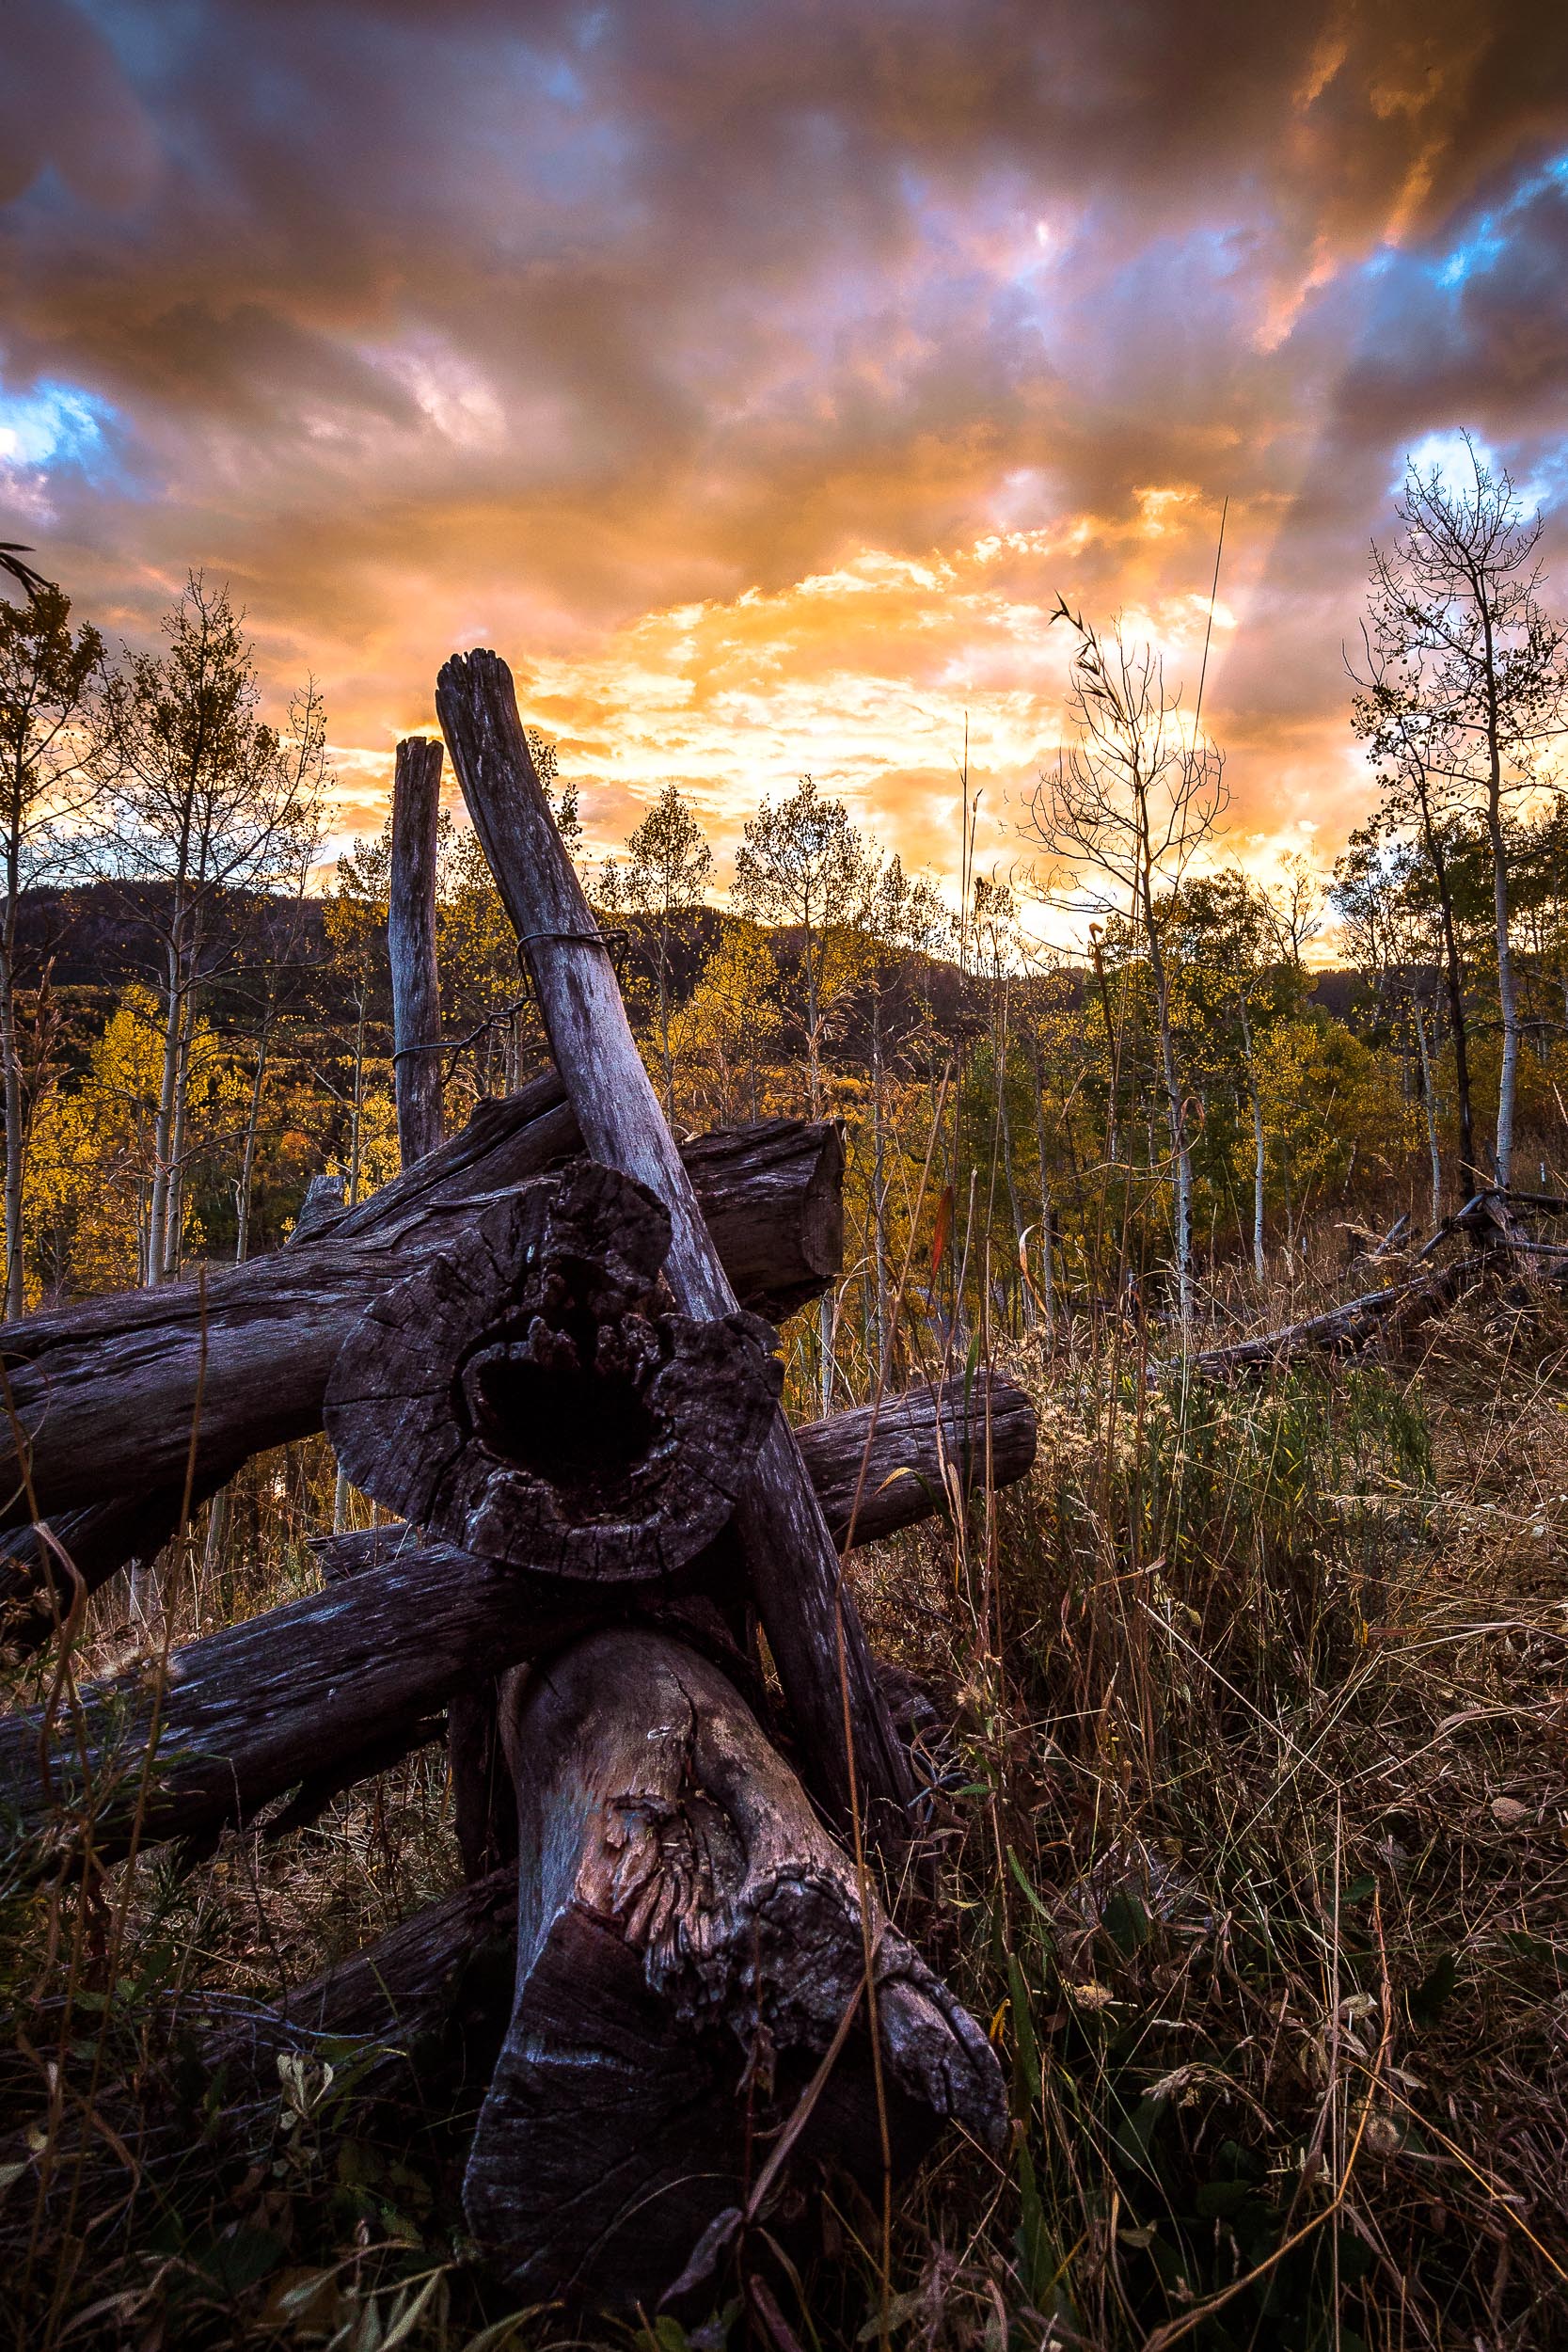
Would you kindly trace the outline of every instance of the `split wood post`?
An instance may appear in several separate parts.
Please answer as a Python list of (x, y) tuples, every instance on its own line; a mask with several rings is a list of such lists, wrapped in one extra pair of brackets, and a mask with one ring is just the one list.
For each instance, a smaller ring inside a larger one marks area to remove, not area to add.
[(438, 979), (436, 942), (437, 828), (443, 749), (440, 740), (417, 737), (402, 739), (397, 746), (392, 811), (388, 933), (393, 1003), (394, 1089), (402, 1167), (406, 1168), (440, 1145), (444, 1135)]
[[(666, 1275), (678, 1304), (694, 1316), (719, 1317), (733, 1312), (736, 1302), (628, 1026), (613, 964), (561, 839), (527, 745), (509, 668), (494, 651), (481, 650), (450, 659), (437, 678), (436, 707), (462, 791), (528, 963), (555, 1062), (591, 1154), (647, 1184), (670, 1208), (673, 1234)], [(776, 1414), (735, 1517), (755, 1599), (816, 1790), (838, 1820), (848, 1820), (863, 1794), (878, 1840), (894, 1841), (913, 1789), (910, 1770), (875, 1680), (863, 1632), (796, 1440), (781, 1409)]]

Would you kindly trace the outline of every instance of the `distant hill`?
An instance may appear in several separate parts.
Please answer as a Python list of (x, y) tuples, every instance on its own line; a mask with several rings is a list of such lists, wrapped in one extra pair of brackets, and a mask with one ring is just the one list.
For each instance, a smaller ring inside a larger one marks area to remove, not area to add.
[[(159, 918), (169, 899), (167, 884), (99, 882), (24, 892), (19, 920), (19, 972), (24, 987), (49, 966), (55, 988), (92, 1004), (155, 977), (159, 961)], [(209, 961), (215, 975), (270, 962), (296, 975), (301, 989), (329, 1020), (346, 1016), (349, 994), (327, 952), (324, 900), (285, 901), (264, 893), (234, 893), (214, 909), (209, 926)], [(990, 1017), (983, 986), (945, 959), (918, 959), (899, 974), (883, 999), (884, 1039), (889, 1052), (927, 1019), (953, 1041), (978, 1033)], [(735, 918), (722, 909), (704, 906), (683, 924), (670, 949), (673, 992), (677, 1003), (687, 996)], [(1348, 1024), (1370, 1006), (1367, 984), (1354, 970), (1327, 969), (1313, 975), (1312, 1002), (1330, 1017)], [(655, 960), (655, 926), (645, 918), (603, 916), (627, 977), (651, 981)], [(849, 1068), (864, 1068), (872, 1052), (869, 1006), (863, 995), (850, 1003), (832, 1040), (832, 1056)], [(787, 926), (768, 934), (775, 957), (786, 977), (800, 957), (803, 935)], [(1065, 976), (1069, 1003), (1078, 1003), (1091, 983), (1088, 972), (1069, 967)], [(372, 1008), (372, 1020), (390, 1021), (389, 984)]]

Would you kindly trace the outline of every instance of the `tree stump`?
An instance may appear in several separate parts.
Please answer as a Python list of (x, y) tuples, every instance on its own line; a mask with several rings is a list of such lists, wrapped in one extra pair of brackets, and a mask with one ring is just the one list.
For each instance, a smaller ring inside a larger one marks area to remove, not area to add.
[(675, 1313), (658, 1276), (671, 1238), (668, 1212), (645, 1186), (589, 1162), (557, 1178), (541, 1180), (483, 1213), (464, 1250), (444, 1253), (372, 1303), (342, 1348), (327, 1387), (324, 1423), (347, 1478), (384, 1504), (484, 1558), (513, 1562), (537, 1572), (598, 1581), (657, 1579), (693, 1558), (727, 1522), (774, 1410), (783, 1378), (767, 1325), (742, 1311), (706, 1321)]
[(949, 2119), (994, 2147), (1006, 2128), (1001, 2070), (984, 2034), (872, 1902), (865, 1916), (853, 1866), (828, 1836), (795, 1779), (719, 1669), (659, 1633), (621, 1630), (590, 1635), (544, 1669), (505, 1679), (499, 1711), (521, 1824), (516, 2000), (503, 2050), (481, 2115), (465, 2182), (466, 2212), (482, 2251), (515, 2292), (653, 2310), (713, 2225), (748, 2201), (748, 2152), (787, 2121), (841, 2026), (850, 2029), (795, 2150), (800, 2161), (827, 2155), (876, 2186), (882, 2161), (863, 1985), (869, 1947), (893, 2163), (904, 2170)]

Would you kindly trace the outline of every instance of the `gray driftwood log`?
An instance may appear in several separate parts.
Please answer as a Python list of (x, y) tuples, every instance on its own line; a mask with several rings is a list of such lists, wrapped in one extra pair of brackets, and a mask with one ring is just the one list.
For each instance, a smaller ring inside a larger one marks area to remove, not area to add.
[[(481, 1692), (500, 1670), (604, 1624), (608, 1604), (635, 1614), (649, 1599), (634, 1590), (613, 1597), (483, 1560), (446, 1544), (420, 1543), (405, 1525), (326, 1538), (319, 1548), (325, 1589), (173, 1651), (165, 1682), (150, 1665), (86, 1686), (46, 1726), (41, 1713), (27, 1710), (0, 1722), (0, 1801), (37, 1845), (32, 1868), (88, 1841), (103, 1861), (124, 1853), (139, 1812), (143, 1842), (179, 1837), (197, 1847), (294, 1789), (293, 1819), (308, 1820), (338, 1790), (440, 1734), (440, 1710), (453, 1694)], [(1035, 1458), (1035, 1415), (1022, 1391), (999, 1377), (886, 1398), (873, 1430), (869, 1407), (832, 1417), (798, 1432), (802, 1455), (841, 1541), (860, 1486), (853, 1539), (860, 1544), (916, 1523), (942, 1508), (957, 1481), (965, 1493), (984, 1482), (988, 1454), (994, 1485), (1022, 1478)], [(689, 1579), (699, 1589), (707, 1571), (696, 1562)]]
[(726, 2213), (737, 2217), (760, 2171), (748, 2158), (786, 2124), (831, 2044), (842, 2044), (793, 2153), (797, 2164), (824, 2153), (874, 2187), (883, 2165), (866, 2013), (875, 2007), (893, 2164), (904, 2171), (949, 2120), (996, 2150), (1006, 2133), (1002, 2074), (986, 2036), (874, 1905), (865, 1915), (854, 1867), (822, 1829), (799, 1783), (718, 1669), (659, 1633), (598, 1632), (503, 1690), (500, 1720), (521, 1821), (516, 1998), (506, 2040), (482, 2109), (465, 2177), (464, 2206), (481, 2251), (518, 2295), (590, 2298), (596, 2307), (654, 2309)]
[[(437, 680), (436, 707), (462, 790), (529, 966), (557, 1070), (570, 1092), (586, 1146), (594, 1157), (646, 1183), (672, 1212), (673, 1237), (666, 1273), (678, 1306), (698, 1318), (724, 1316), (736, 1307), (736, 1294), (630, 1032), (611, 961), (555, 825), (526, 741), (510, 671), (494, 652), (479, 651), (448, 660)], [(866, 1645), (832, 1545), (789, 1426), (776, 1412), (735, 1520), (752, 1591), (815, 1785), (836, 1819), (849, 1819), (857, 1778), (878, 1819), (875, 1831), (893, 1836), (912, 1790), (908, 1766), (877, 1687)]]
[(483, 1556), (564, 1577), (647, 1581), (685, 1565), (727, 1522), (776, 1406), (783, 1378), (770, 1327), (742, 1311), (705, 1321), (673, 1312), (660, 1273), (670, 1241), (670, 1216), (659, 1200), (626, 1177), (589, 1160), (521, 1188), (483, 1214), (462, 1242), (373, 1300), (343, 1345), (327, 1386), (324, 1426), (353, 1485), (410, 1520)]
[[(360, 1205), (325, 1216), (299, 1244), (196, 1281), (104, 1297), (0, 1327), (0, 1353), (30, 1463), (30, 1489), (16, 1455), (8, 1415), (0, 1429), (0, 1525), (14, 1529), (0, 1563), (0, 1601), (13, 1640), (42, 1641), (55, 1621), (29, 1522), (34, 1507), (68, 1542), (84, 1585), (94, 1587), (132, 1556), (150, 1556), (176, 1526), (189, 1468), (193, 1506), (224, 1484), (249, 1454), (318, 1430), (326, 1381), (343, 1340), (372, 1299), (436, 1253), (455, 1246), (490, 1203), (581, 1147), (576, 1124), (553, 1073), (481, 1108), (459, 1135)], [(754, 1129), (704, 1137), (682, 1148), (684, 1159), (742, 1304), (775, 1320), (819, 1292), (842, 1262), (842, 1143), (832, 1126), (779, 1120)]]

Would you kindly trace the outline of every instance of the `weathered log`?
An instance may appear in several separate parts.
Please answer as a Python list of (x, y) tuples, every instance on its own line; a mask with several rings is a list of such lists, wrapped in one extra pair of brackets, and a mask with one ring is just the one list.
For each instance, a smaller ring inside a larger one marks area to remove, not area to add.
[[(138, 1817), (142, 1843), (180, 1836), (196, 1843), (292, 1787), (357, 1763), (401, 1724), (414, 1728), (450, 1692), (506, 1657), (525, 1657), (578, 1630), (591, 1608), (557, 1580), (500, 1567), (442, 1545), (409, 1546), (370, 1572), (211, 1635), (172, 1653), (166, 1679), (156, 1661), (83, 1689), (75, 1702), (60, 1708), (47, 1737), (41, 1715), (32, 1710), (0, 1722), (0, 1788), (21, 1828), (50, 1838), (52, 1851), (88, 1846), (103, 1861), (126, 1852)], [(46, 1867), (51, 1852), (40, 1848), (34, 1864)]]
[(1026, 1393), (1006, 1375), (983, 1370), (887, 1394), (879, 1402), (825, 1418), (796, 1430), (796, 1438), (835, 1546), (864, 1544), (899, 1531), (986, 1486), (1005, 1487), (1026, 1476), (1036, 1458), (1037, 1429), (1036, 1411)]
[[(504, 1863), (420, 1910), (362, 1949), (283, 1994), (275, 2004), (250, 2006), (243, 2016), (215, 2024), (204, 2038), (201, 2056), (210, 2071), (222, 2071), (224, 2094), (242, 2102), (273, 2091), (278, 2054), (309, 2051), (320, 2042), (360, 2044), (355, 2077), (358, 2096), (389, 2094), (446, 2112), (472, 2098), (475, 2110), (494, 2070), (515, 1997), (518, 1874), (515, 1851)], [(930, 1712), (928, 1701), (908, 1677), (879, 1663), (879, 1679), (902, 1687), (904, 1708), (918, 1724)], [(516, 1816), (508, 1774), (508, 1803)]]
[[(1402, 1279), (1275, 1330), (1203, 1352), (1196, 1360), (1200, 1370), (1216, 1375), (1285, 1364), (1303, 1355), (1357, 1353), (1375, 1343), (1407, 1339), (1413, 1330), (1499, 1271), (1541, 1273), (1534, 1260), (1568, 1258), (1568, 1246), (1534, 1242), (1524, 1228), (1525, 1216), (1568, 1214), (1568, 1202), (1555, 1196), (1530, 1195), (1493, 1186), (1473, 1195), (1459, 1211), (1445, 1219), (1414, 1256), (1411, 1272)], [(1429, 1262), (1456, 1238), (1466, 1244), (1467, 1255), (1441, 1268)], [(1396, 1232), (1368, 1256), (1377, 1258), (1399, 1235)]]
[[(464, 796), (527, 960), (556, 1066), (572, 1098), (586, 1145), (594, 1157), (645, 1183), (670, 1209), (673, 1235), (665, 1273), (679, 1307), (696, 1317), (723, 1316), (737, 1303), (630, 1031), (610, 958), (560, 838), (524, 736), (510, 671), (495, 653), (481, 651), (450, 660), (437, 679), (436, 707)], [(782, 1412), (776, 1413), (735, 1521), (758, 1609), (815, 1785), (837, 1819), (849, 1819), (857, 1783), (888, 1816), (872, 1826), (890, 1836), (912, 1791), (908, 1767), (877, 1688), (864, 1638), (798, 1447)]]
[(823, 1831), (800, 1787), (718, 1669), (658, 1633), (607, 1631), (586, 1638), (534, 1677), (508, 1678), (500, 1717), (521, 1821), (516, 2004), (469, 2153), (463, 2201), (479, 2249), (515, 2293), (591, 2299), (597, 2308), (655, 2308), (720, 2217), (747, 2203), (751, 2150), (783, 2128), (840, 2029), (849, 2030), (795, 2148), (797, 2163), (824, 2154), (871, 2185), (880, 2180), (882, 2155), (866, 2011), (874, 2008), (892, 2158), (904, 2171), (948, 2120), (997, 2149), (1006, 2131), (1001, 2069), (985, 2035), (871, 1901), (867, 1917), (853, 1866)]
[(668, 1211), (646, 1188), (591, 1161), (520, 1189), (484, 1213), (463, 1242), (374, 1300), (341, 1350), (325, 1392), (325, 1425), (345, 1475), (377, 1502), (480, 1555), (572, 1578), (650, 1581), (685, 1565), (726, 1524), (776, 1406), (783, 1379), (769, 1327), (741, 1311), (706, 1322), (673, 1313), (659, 1274), (671, 1236)]
[[(836, 1546), (861, 1545), (890, 1535), (951, 1507), (956, 1486), (960, 1499), (988, 1486), (1002, 1489), (1025, 1476), (1035, 1462), (1038, 1431), (1035, 1408), (1026, 1392), (1006, 1375), (984, 1369), (887, 1394), (879, 1403), (851, 1408), (798, 1427), (794, 1434)], [(357, 1574), (404, 1551), (411, 1538), (402, 1522), (387, 1523), (320, 1541), (318, 1549), (325, 1580)]]
[[(0, 1722), (0, 1802), (35, 1844), (33, 1867), (88, 1840), (102, 1860), (124, 1852), (140, 1804), (143, 1842), (177, 1836), (196, 1848), (292, 1789), (303, 1790), (293, 1819), (307, 1820), (341, 1788), (438, 1733), (437, 1711), (453, 1694), (476, 1691), (501, 1670), (605, 1622), (603, 1599), (441, 1544), (420, 1544), (407, 1526), (384, 1526), (325, 1539), (318, 1549), (326, 1588), (173, 1651), (165, 1681), (152, 1663), (85, 1687), (48, 1730), (36, 1710)], [(915, 1523), (943, 1507), (956, 1471), (966, 1491), (985, 1479), (989, 1422), (992, 1480), (999, 1485), (1023, 1475), (1034, 1456), (1034, 1414), (1022, 1392), (1001, 1378), (885, 1399), (873, 1433), (868, 1409), (833, 1417), (800, 1431), (800, 1448), (832, 1519), (846, 1530), (857, 1484), (863, 1488), (853, 1537), (860, 1544)], [(646, 1616), (647, 1597), (631, 1589), (619, 1597), (626, 1614)], [(697, 1589), (708, 1571), (697, 1561), (688, 1574)]]
[(444, 750), (438, 739), (408, 738), (397, 745), (392, 807), (388, 933), (393, 1008), (395, 1103), (402, 1166), (406, 1168), (436, 1149), (444, 1137), (439, 992), (436, 940), (439, 786)]
[(1475, 1279), (1479, 1261), (1467, 1260), (1445, 1268), (1428, 1269), (1376, 1291), (1362, 1294), (1336, 1308), (1264, 1334), (1201, 1352), (1195, 1359), (1198, 1370), (1213, 1376), (1282, 1365), (1308, 1354), (1355, 1354), (1411, 1327), (1449, 1304)]
[[(193, 1506), (228, 1480), (249, 1454), (318, 1430), (327, 1376), (345, 1337), (372, 1299), (436, 1253), (458, 1245), (491, 1202), (581, 1147), (576, 1125), (554, 1074), (480, 1108), (460, 1135), (356, 1207), (324, 1216), (307, 1239), (205, 1279), (115, 1295), (0, 1327), (0, 1349), (17, 1424), (24, 1435), (38, 1512), (67, 1543), (84, 1583), (93, 1588), (131, 1557), (149, 1557), (176, 1527), (189, 1473)], [(746, 1306), (775, 1320), (820, 1290), (841, 1263), (843, 1144), (832, 1126), (779, 1120), (684, 1147), (692, 1180)], [(46, 1639), (54, 1620), (31, 1533), (11, 1535), (0, 1563), (0, 1599), (10, 1638), (24, 1645)], [(7, 1416), (0, 1420), (0, 1480), (8, 1486), (0, 1525), (23, 1530), (33, 1513)]]
[(277, 2005), (219, 2025), (203, 2039), (202, 2058), (227, 2095), (240, 2101), (277, 2090), (276, 2058), (286, 2052), (308, 2052), (318, 2042), (358, 2043), (366, 2055), (356, 2068), (356, 2097), (439, 2082), (445, 2102), (460, 2099), (466, 2084), (478, 2099), (489, 2080), (515, 1995), (518, 1875), (515, 1864), (457, 1889), (390, 1930), (365, 1949), (293, 1989)]

